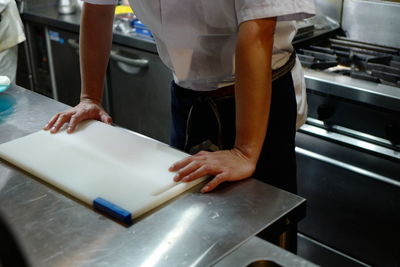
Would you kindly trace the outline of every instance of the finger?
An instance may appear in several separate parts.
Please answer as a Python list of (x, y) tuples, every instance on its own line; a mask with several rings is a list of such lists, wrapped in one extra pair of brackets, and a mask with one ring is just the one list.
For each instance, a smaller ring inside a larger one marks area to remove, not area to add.
[(190, 157), (187, 157), (179, 161), (174, 163), (173, 165), (169, 167), (169, 171), (173, 172), (176, 171), (177, 171), (189, 164), (193, 159), (192, 156), (188, 156)]
[(57, 120), (52, 127), (50, 131), (51, 133), (55, 133), (58, 132), (61, 127), (69, 120), (70, 116), (71, 115), (61, 114), (58, 118)]
[(214, 177), (216, 178), (213, 179), (202, 188), (201, 191), (202, 193), (206, 193), (211, 191), (215, 189), (217, 186), (223, 182), (228, 180), (228, 176), (227, 178), (224, 174), (220, 174)]
[(60, 114), (57, 114), (53, 116), (50, 120), (44, 127), (43, 129), (45, 130), (49, 130), (54, 124), (58, 118)]
[(192, 161), (187, 165), (179, 170), (174, 177), (174, 181), (177, 182), (181, 181), (182, 179), (199, 168), (201, 166), (199, 162), (196, 162)]
[(185, 182), (190, 182), (194, 180), (198, 179), (207, 175), (208, 174), (212, 174), (206, 166), (201, 166), (201, 167), (197, 169), (183, 177), (182, 176), (182, 181)]
[(105, 123), (108, 124), (112, 124), (112, 119), (107, 113), (103, 112), (102, 112), (100, 116), (100, 120)]
[(75, 113), (77, 114), (72, 115), (68, 124), (67, 132), (70, 133), (74, 132), (76, 128), (76, 127), (84, 118), (79, 113)]

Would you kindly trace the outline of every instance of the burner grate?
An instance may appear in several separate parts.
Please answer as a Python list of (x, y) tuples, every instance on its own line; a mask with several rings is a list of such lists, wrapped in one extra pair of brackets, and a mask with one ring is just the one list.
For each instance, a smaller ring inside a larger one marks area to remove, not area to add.
[(363, 72), (355, 71), (351, 71), (350, 73), (350, 77), (359, 79), (368, 81), (373, 82), (380, 83), (379, 78), (375, 77), (370, 74)]
[(400, 49), (384, 46), (370, 44), (349, 39), (342, 36), (336, 36), (336, 38), (330, 38), (319, 43), (298, 49), (298, 55), (301, 62), (304, 67), (331, 72), (339, 73), (355, 78), (377, 83), (381, 83), (393, 86), (400, 87)]

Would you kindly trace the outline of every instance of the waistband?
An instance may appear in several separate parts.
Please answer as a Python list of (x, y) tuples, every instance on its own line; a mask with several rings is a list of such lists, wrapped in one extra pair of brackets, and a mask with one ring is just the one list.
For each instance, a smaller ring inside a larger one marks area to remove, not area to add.
[[(277, 69), (273, 70), (272, 71), (272, 81), (274, 81), (280, 78), (286, 74), (291, 71), (296, 63), (296, 53), (297, 52), (293, 51), (290, 56), (288, 60), (284, 65)], [(202, 96), (207, 96), (213, 98), (218, 98), (228, 96), (233, 96), (234, 94), (234, 85), (230, 85), (230, 86), (221, 87), (221, 88), (215, 90), (202, 92)]]

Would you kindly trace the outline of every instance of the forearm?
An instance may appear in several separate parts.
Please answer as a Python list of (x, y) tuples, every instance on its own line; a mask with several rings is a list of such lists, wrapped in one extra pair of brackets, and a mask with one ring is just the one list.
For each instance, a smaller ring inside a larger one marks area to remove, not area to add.
[(80, 59), (82, 83), (81, 86), (81, 99), (90, 99), (100, 103), (102, 98), (104, 84), (104, 80), (110, 53), (112, 37), (112, 29), (115, 5), (97, 5), (86, 3), (84, 3), (81, 20), (80, 39)]
[(269, 116), (272, 88), (272, 75), (271, 66), (273, 42), (273, 36), (276, 22), (275, 18), (250, 21), (242, 23), (239, 30), (236, 53), (236, 82), (235, 86), (236, 104), (236, 133), (235, 148), (239, 149), (244, 155), (247, 158), (254, 162), (257, 161), (265, 138)]

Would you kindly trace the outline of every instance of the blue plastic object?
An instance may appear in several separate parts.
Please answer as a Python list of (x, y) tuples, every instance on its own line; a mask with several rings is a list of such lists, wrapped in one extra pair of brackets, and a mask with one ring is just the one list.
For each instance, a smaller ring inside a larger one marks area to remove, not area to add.
[(146, 27), (140, 20), (136, 20), (133, 22), (133, 26), (136, 28), (146, 28)]
[(6, 91), (10, 86), (11, 85), (0, 85), (0, 93)]
[(152, 37), (152, 34), (149, 30), (145, 29), (135, 28), (135, 32), (138, 34), (146, 36)]
[(132, 222), (132, 216), (130, 212), (106, 200), (102, 198), (96, 198), (93, 202), (93, 208), (98, 211), (110, 216), (110, 217), (114, 218), (119, 221), (126, 224), (131, 224)]
[(152, 33), (151, 32), (140, 20), (137, 20), (133, 22), (134, 30), (135, 28), (135, 33), (139, 34), (140, 35), (145, 36), (152, 37)]

